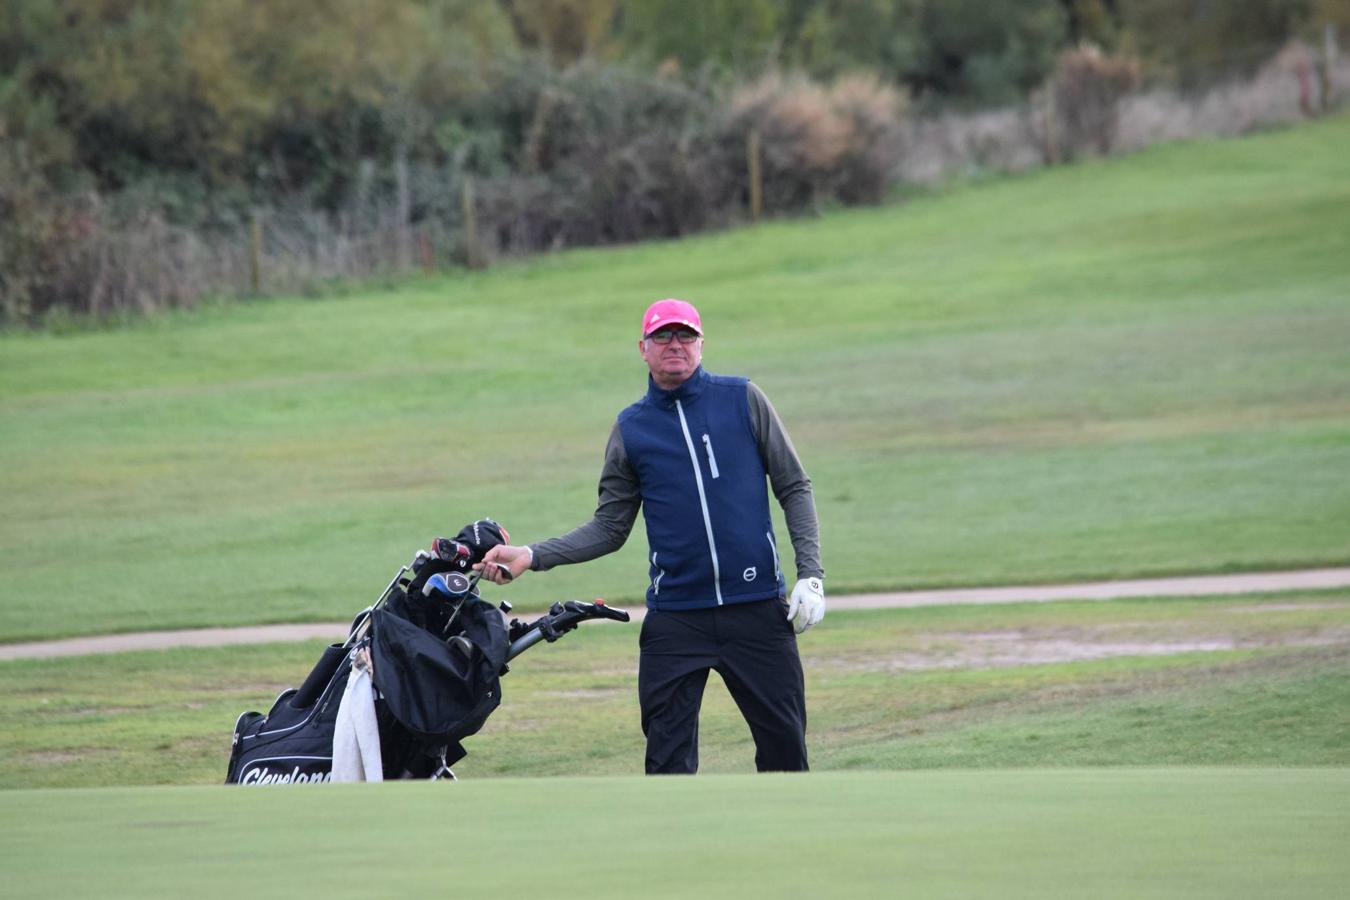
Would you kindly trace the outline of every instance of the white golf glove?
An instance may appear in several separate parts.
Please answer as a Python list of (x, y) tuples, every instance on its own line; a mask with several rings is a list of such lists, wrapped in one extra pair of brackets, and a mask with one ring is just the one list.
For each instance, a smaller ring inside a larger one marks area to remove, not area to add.
[(793, 624), (794, 629), (797, 634), (803, 633), (821, 621), (825, 613), (825, 601), (822, 579), (811, 577), (798, 580), (790, 596), (787, 617)]

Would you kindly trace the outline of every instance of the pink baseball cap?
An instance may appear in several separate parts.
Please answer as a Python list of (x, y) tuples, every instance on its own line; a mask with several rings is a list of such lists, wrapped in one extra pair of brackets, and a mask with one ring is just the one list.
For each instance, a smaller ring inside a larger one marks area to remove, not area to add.
[(642, 333), (643, 338), (664, 327), (675, 325), (687, 326), (701, 336), (703, 335), (700, 316), (693, 304), (677, 299), (664, 299), (651, 304), (644, 315)]

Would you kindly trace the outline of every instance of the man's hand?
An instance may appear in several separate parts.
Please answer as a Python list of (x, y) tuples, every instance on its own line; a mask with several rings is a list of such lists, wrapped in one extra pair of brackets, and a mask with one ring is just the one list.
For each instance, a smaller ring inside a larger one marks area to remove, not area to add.
[(801, 634), (821, 621), (825, 613), (825, 600), (822, 581), (818, 578), (812, 577), (798, 580), (792, 592), (786, 617), (792, 622), (795, 632)]
[[(482, 571), (482, 578), (497, 584), (503, 584), (518, 577), (531, 567), (532, 555), (527, 547), (502, 544), (489, 549), (482, 561), (473, 566), (474, 571)], [(497, 563), (505, 566), (512, 576), (508, 580), (496, 566), (489, 563)]]

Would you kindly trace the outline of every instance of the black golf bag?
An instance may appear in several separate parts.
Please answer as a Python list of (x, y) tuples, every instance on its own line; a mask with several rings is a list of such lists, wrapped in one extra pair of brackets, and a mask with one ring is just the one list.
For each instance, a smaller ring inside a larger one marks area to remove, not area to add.
[(328, 647), (301, 686), (281, 693), (268, 713), (244, 712), (236, 722), (226, 784), (261, 785), (331, 781), (334, 737), (339, 707), (358, 652), (369, 653), (384, 779), (454, 777), (449, 767), (467, 754), (460, 741), (477, 732), (501, 701), (500, 677), (507, 671), (507, 661), (541, 640), (552, 641), (587, 619), (604, 618), (627, 621), (628, 613), (597, 603), (557, 602), (542, 617), (528, 624), (504, 620), (510, 604), (495, 607), (481, 598), (471, 568), (491, 546), (505, 542), (505, 536), (490, 519), (468, 525), (454, 541), (438, 539), (435, 553), (420, 552), (409, 565), (401, 567), (376, 603), (355, 617), (346, 642)]

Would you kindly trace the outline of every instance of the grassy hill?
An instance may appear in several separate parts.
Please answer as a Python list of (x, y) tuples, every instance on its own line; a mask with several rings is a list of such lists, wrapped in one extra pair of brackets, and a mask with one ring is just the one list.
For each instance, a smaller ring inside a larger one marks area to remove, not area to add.
[[(831, 591), (1284, 567), (1350, 562), (1350, 161), (1350, 118), (1340, 117), (1276, 135), (1156, 148), (1138, 156), (954, 188), (894, 206), (620, 250), (570, 252), (478, 274), (459, 274), (337, 297), (223, 305), (97, 332), (0, 335), (0, 640), (161, 627), (344, 618), (370, 601), (412, 550), (480, 515), (495, 516), (522, 542), (557, 534), (590, 515), (604, 437), (615, 413), (644, 390), (636, 321), (650, 299), (680, 295), (700, 305), (708, 331), (708, 368), (752, 376), (776, 403), (815, 482)], [(510, 596), (525, 605), (573, 595), (631, 602), (645, 590), (641, 524), (626, 549), (608, 560), (523, 579)]]

